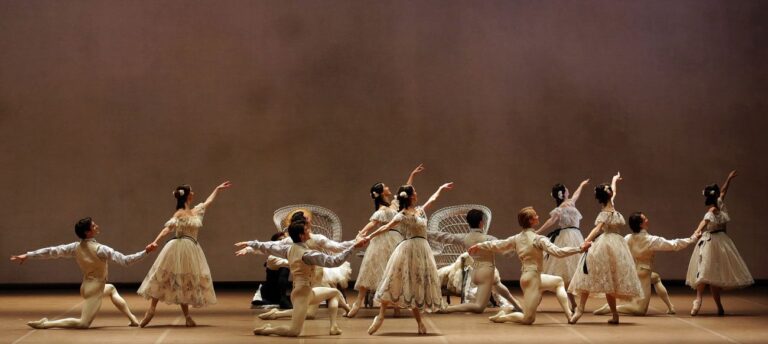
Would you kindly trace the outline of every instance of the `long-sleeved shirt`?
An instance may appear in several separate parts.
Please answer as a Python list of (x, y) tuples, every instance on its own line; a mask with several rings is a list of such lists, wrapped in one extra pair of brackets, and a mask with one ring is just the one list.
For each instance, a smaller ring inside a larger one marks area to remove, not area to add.
[[(279, 257), (273, 255), (269, 255), (266, 260), (265, 264), (267, 268), (271, 270), (277, 270), (284, 267), (289, 267), (289, 263), (287, 259)], [(250, 247), (246, 247), (246, 252), (253, 254), (261, 254), (257, 251)]]
[[(309, 240), (304, 243), (307, 248), (327, 253), (338, 253), (342, 252), (351, 247), (355, 245), (355, 240), (352, 240), (343, 242), (339, 242), (332, 240), (321, 234), (312, 233)], [(288, 236), (279, 242), (286, 244), (290, 244), (293, 243), (292, 239)]]
[(567, 247), (561, 248), (553, 244), (545, 236), (537, 235), (532, 229), (528, 228), (513, 236), (503, 240), (488, 241), (477, 244), (478, 248), (499, 253), (504, 253), (510, 251), (515, 251), (522, 264), (522, 272), (533, 271), (541, 272), (542, 268), (544, 252), (549, 253), (549, 255), (560, 258), (575, 254), (580, 252), (580, 247)]
[[(483, 233), (481, 229), (472, 229), (469, 233), (463, 234), (457, 234), (434, 231), (428, 231), (427, 234), (429, 240), (436, 241), (446, 244), (453, 244), (467, 249), (473, 245), (478, 243), (495, 240), (499, 240), (497, 238)], [(493, 252), (483, 250), (479, 250), (474, 254), (470, 256), (473, 258), (473, 267), (477, 269), (478, 268), (488, 266), (495, 266), (495, 256)]]
[(47, 247), (26, 253), (28, 258), (39, 259), (76, 258), (85, 278), (96, 278), (106, 280), (108, 272), (107, 261), (112, 261), (122, 266), (128, 266), (148, 256), (145, 250), (129, 255), (125, 255), (115, 250), (108, 246), (100, 244), (93, 239), (85, 239), (85, 240), (57, 246)]
[(247, 246), (266, 254), (271, 254), (280, 257), (288, 257), (289, 250), (292, 245), (298, 245), (308, 250), (302, 255), (302, 260), (307, 264), (324, 267), (337, 267), (344, 263), (348, 257), (354, 250), (354, 246), (350, 246), (341, 252), (334, 255), (329, 255), (309, 248), (305, 243), (293, 244), (287, 244), (281, 241), (260, 242), (258, 241), (248, 241)]
[(635, 261), (636, 267), (639, 269), (653, 270), (653, 262), (656, 251), (678, 251), (683, 249), (695, 242), (697, 238), (693, 236), (688, 238), (670, 240), (657, 236), (648, 234), (646, 230), (641, 230), (640, 232), (627, 235), (625, 237), (631, 253)]

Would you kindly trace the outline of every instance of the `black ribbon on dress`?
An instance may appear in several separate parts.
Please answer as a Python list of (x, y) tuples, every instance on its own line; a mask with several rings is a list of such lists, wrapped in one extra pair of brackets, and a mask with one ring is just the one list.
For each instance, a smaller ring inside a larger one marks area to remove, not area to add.
[[(580, 228), (571, 226), (572, 227), (558, 228), (552, 231), (546, 235), (546, 236), (553, 245), (556, 239), (559, 235), (562, 230), (567, 229), (573, 229), (580, 230), (578, 229)], [(549, 254), (545, 254), (545, 260), (549, 259)]]
[(196, 239), (190, 236), (186, 235), (181, 235), (170, 239), (169, 241), (172, 240), (182, 239), (186, 239), (190, 240), (196, 244), (194, 245), (198, 245), (198, 243)]
[(711, 234), (722, 233), (720, 232), (726, 233), (726, 229), (721, 229), (709, 232), (704, 232), (710, 234), (706, 236), (706, 238), (702, 237), (699, 241), (697, 245), (699, 248), (699, 261), (697, 267), (697, 272), (696, 277), (699, 278), (700, 274), (700, 267), (702, 260), (702, 253), (701, 251), (706, 243), (707, 242), (711, 241)]

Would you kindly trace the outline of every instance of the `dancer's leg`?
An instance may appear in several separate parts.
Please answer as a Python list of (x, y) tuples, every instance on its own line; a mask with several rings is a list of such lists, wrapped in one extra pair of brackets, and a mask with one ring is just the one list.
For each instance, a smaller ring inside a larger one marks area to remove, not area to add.
[(188, 304), (180, 304), (180, 306), (185, 317), (185, 323), (187, 327), (194, 327), (197, 325), (196, 324), (189, 314), (189, 309)]
[(418, 334), (426, 334), (427, 332), (425, 325), (423, 323), (421, 313), (419, 308), (415, 307), (411, 309), (414, 317), (417, 323), (418, 329)]
[(50, 321), (46, 318), (36, 321), (28, 322), (27, 325), (37, 329), (42, 329), (58, 327), (61, 328), (88, 328), (92, 322), (101, 306), (104, 288), (104, 282), (95, 280), (85, 280), (81, 286), (81, 295), (85, 299), (80, 318), (67, 318), (58, 320)]
[(308, 286), (301, 286), (294, 289), (291, 294), (291, 300), (294, 307), (292, 313), (291, 323), (289, 326), (271, 327), (269, 323), (262, 327), (254, 329), (254, 335), (269, 335), (288, 336), (295, 337), (300, 335), (301, 333), (310, 301), (313, 296), (312, 289)]
[(351, 309), (348, 313), (347, 316), (351, 318), (355, 317), (361, 306), (365, 303), (365, 299), (368, 291), (368, 289), (364, 287), (359, 287), (359, 291), (358, 296), (355, 302), (353, 302)]
[(555, 293), (559, 303), (564, 312), (566, 316), (566, 320), (570, 320), (572, 313), (569, 301), (568, 296), (563, 279), (559, 276), (557, 276), (546, 274), (541, 274), (540, 277), (541, 282), (540, 287), (540, 291), (549, 291)]
[(569, 322), (569, 323), (574, 324), (578, 321), (583, 314), (587, 300), (589, 296), (589, 292), (582, 292), (579, 296), (579, 302), (577, 307), (574, 313)]
[(666, 288), (663, 284), (661, 279), (658, 273), (654, 272), (651, 275), (651, 283), (654, 287), (657, 294), (666, 305), (668, 310), (667, 309), (667, 314), (675, 314), (675, 309), (673, 305), (670, 300), (668, 292)]
[(140, 327), (145, 327), (152, 319), (155, 313), (156, 307), (158, 302), (158, 298), (152, 298), (150, 306), (146, 312), (145, 315), (140, 324)]
[(487, 269), (481, 268), (474, 271), (474, 282), (477, 286), (477, 291), (475, 295), (475, 302), (471, 303), (466, 303), (447, 307), (444, 312), (448, 313), (457, 312), (465, 312), (482, 313), (485, 309), (490, 299), (493, 279), (494, 277), (492, 269)]
[(710, 290), (717, 307), (717, 312), (719, 316), (723, 316), (724, 314), (724, 310), (721, 301), (721, 294), (722, 288), (711, 285), (710, 286)]
[[(504, 315), (491, 317), (491, 320), (495, 322), (515, 322), (528, 325), (535, 323), (536, 314), (536, 310), (541, 301), (541, 280), (538, 272), (534, 271), (522, 272), (520, 284), (523, 291), (523, 312), (515, 312)], [(559, 280), (562, 284), (562, 279)]]
[(350, 309), (346, 303), (343, 296), (339, 290), (335, 288), (321, 287), (316, 287), (312, 289), (312, 297), (309, 304), (312, 305), (318, 305), (323, 301), (327, 301), (330, 321), (330, 334), (333, 335), (341, 334), (341, 331), (338, 327), (336, 320), (339, 306), (341, 306), (347, 313)]
[(618, 324), (619, 322), (619, 315), (616, 308), (616, 298), (614, 294), (606, 294), (606, 299), (612, 314), (612, 319), (608, 320), (609, 325), (610, 324)]
[(369, 335), (373, 335), (383, 324), (384, 320), (384, 314), (387, 307), (390, 306), (390, 302), (381, 300), (380, 304), (379, 313), (374, 319), (372, 323), (369, 327), (368, 332)]
[(124, 299), (120, 295), (112, 284), (106, 284), (104, 288), (103, 296), (110, 296), (112, 302), (118, 310), (119, 310), (128, 318), (130, 322), (129, 326), (134, 326), (134, 327), (139, 325), (137, 318), (133, 315)]
[[(635, 298), (626, 304), (618, 305), (615, 310), (620, 314), (625, 314), (639, 316), (646, 315), (648, 309), (651, 296), (651, 274), (649, 270), (645, 269), (638, 269), (638, 277), (641, 283), (641, 287), (643, 292), (643, 298)], [(607, 304), (602, 307), (594, 311), (593, 314), (598, 315), (603, 315), (611, 313), (611, 307)]]
[(696, 316), (698, 313), (702, 304), (702, 298), (704, 290), (705, 289), (707, 285), (703, 283), (700, 283), (696, 285), (696, 297), (693, 303), (691, 311), (691, 316)]

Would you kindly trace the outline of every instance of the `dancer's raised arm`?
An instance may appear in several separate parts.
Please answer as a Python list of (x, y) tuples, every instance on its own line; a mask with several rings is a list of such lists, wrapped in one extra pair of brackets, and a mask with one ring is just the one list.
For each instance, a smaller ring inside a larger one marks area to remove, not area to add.
[(737, 176), (737, 170), (732, 170), (727, 177), (726, 181), (725, 181), (721, 190), (720, 198), (725, 201), (726, 194), (730, 185), (731, 180)]
[(584, 186), (585, 186), (589, 183), (589, 179), (585, 179), (587, 180), (582, 181), (573, 194), (571, 198), (572, 202), (575, 204), (579, 198), (582, 192)]
[(617, 174), (613, 176), (611, 184), (612, 191), (613, 193), (611, 197), (611, 203), (612, 205), (617, 194), (617, 187), (618, 181), (623, 180), (619, 171)]
[(423, 164), (421, 164), (415, 168), (410, 174), (408, 179), (407, 180), (405, 185), (413, 185), (414, 177), (418, 174), (425, 170), (425, 169), (423, 166)]
[(369, 234), (365, 237), (367, 241), (368, 240), (369, 240), (384, 232), (396, 227), (400, 222), (400, 221), (395, 218), (385, 225), (381, 226), (373, 232)]
[(422, 207), (422, 208), (425, 212), (439, 197), (442, 190), (450, 190), (454, 187), (454, 183), (453, 182), (449, 182), (449, 183), (444, 184), (438, 188), (438, 189), (428, 200)]
[(540, 228), (535, 231), (536, 234), (541, 234), (545, 232), (556, 225), (557, 224), (560, 217), (559, 213), (554, 213)]
[(216, 187), (203, 204), (203, 205), (206, 209), (215, 199), (219, 191), (222, 190), (229, 188), (233, 184), (229, 181), (226, 181)]

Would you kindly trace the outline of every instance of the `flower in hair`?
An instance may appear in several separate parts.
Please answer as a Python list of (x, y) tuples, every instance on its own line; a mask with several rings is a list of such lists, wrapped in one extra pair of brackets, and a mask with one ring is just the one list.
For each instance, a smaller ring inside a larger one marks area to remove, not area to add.
[(714, 196), (716, 192), (715, 189), (711, 189), (709, 192), (710, 196)]
[(379, 197), (379, 194), (377, 192), (373, 191), (372, 194), (373, 197), (375, 198)]
[(563, 192), (561, 189), (559, 192), (558, 190), (557, 197), (559, 200), (563, 200), (564, 198)]
[(185, 194), (185, 190), (183, 189), (179, 189), (177, 190), (178, 192), (179, 197), (183, 197)]
[(399, 194), (399, 197), (403, 198), (407, 198), (408, 196), (406, 192), (405, 191), (401, 191)]

